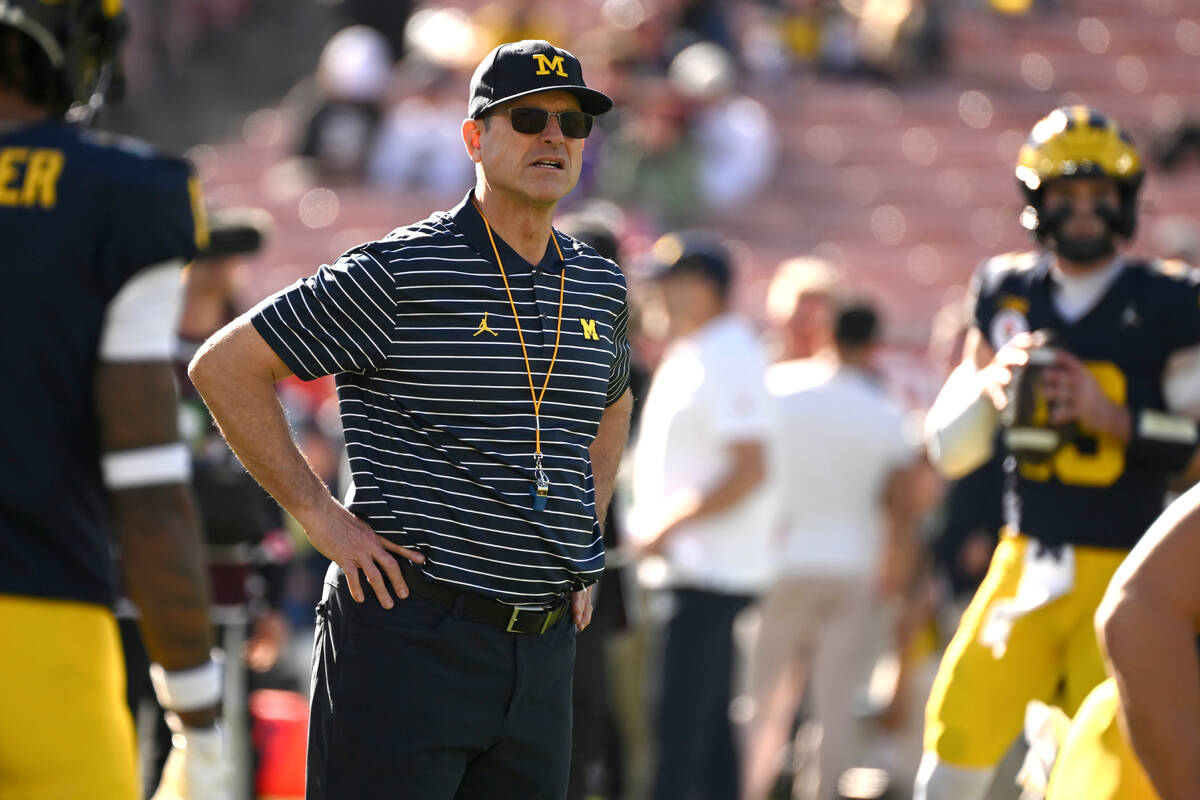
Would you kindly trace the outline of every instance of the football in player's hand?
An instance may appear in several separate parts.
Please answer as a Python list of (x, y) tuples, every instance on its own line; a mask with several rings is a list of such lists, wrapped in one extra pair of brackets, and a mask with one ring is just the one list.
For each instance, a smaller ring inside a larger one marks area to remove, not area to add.
[(1034, 333), (1035, 343), (1030, 349), (1028, 364), (1012, 367), (1012, 379), (1006, 389), (1006, 403), (1001, 413), (1004, 441), (1007, 448), (1019, 461), (1032, 464), (1046, 463), (1066, 442), (1074, 425), (1052, 425), (1052, 406), (1044, 395), (1043, 378), (1047, 370), (1055, 366), (1056, 356), (1053, 332), (1045, 330)]

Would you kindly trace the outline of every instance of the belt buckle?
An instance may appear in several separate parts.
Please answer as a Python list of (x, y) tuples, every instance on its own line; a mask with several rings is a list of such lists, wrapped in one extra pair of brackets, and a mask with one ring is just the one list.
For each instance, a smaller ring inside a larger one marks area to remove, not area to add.
[(539, 611), (541, 610), (524, 609), (514, 606), (505, 630), (509, 632), (520, 634), (525, 632), (514, 628), (522, 611), (528, 611), (531, 613), (542, 613), (544, 616), (540, 628), (536, 631), (539, 635), (544, 634), (550, 626), (553, 615), (553, 610)]

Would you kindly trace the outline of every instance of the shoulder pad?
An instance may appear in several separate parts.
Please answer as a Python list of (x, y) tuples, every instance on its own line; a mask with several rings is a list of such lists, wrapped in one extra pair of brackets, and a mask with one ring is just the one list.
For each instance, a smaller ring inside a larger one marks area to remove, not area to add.
[(977, 271), (978, 288), (985, 293), (990, 293), (996, 290), (1007, 277), (1020, 275), (1028, 272), (1034, 268), (1040, 263), (1042, 255), (1039, 251), (1016, 251), (988, 258), (981, 264)]
[(1149, 270), (1171, 278), (1196, 280), (1197, 268), (1182, 259), (1149, 259), (1144, 261), (1145, 267)]
[(1037, 266), (1041, 259), (1042, 254), (1036, 250), (1014, 251), (993, 257), (985, 261), (985, 269), (990, 272), (1021, 272), (1030, 270)]

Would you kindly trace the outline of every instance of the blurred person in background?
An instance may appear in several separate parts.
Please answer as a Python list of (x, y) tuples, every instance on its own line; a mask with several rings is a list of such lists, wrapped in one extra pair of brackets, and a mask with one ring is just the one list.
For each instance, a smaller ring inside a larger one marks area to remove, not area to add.
[(776, 267), (769, 286), (766, 301), (766, 315), (778, 354), (778, 361), (794, 362), (790, 369), (795, 369), (802, 364), (829, 367), (832, 361), (834, 296), (840, 279), (839, 269), (827, 261), (811, 256), (788, 258)]
[(867, 0), (861, 6), (856, 33), (858, 57), (862, 66), (872, 74), (894, 79), (913, 75), (938, 71), (945, 65), (948, 53), (945, 43), (946, 29), (942, 7), (943, 0)]
[(399, 79), (404, 85), (403, 99), (388, 111), (373, 141), (366, 164), (366, 182), (399, 192), (443, 198), (458, 193), (471, 177), (470, 161), (464, 162), (459, 156), (462, 145), (457, 129), (461, 116), (461, 99), (458, 94), (459, 77), (453, 70), (411, 54), (402, 65)]
[[(201, 521), (212, 588), (210, 615), (215, 634), (230, 657), (226, 661), (225, 702), (228, 709), (225, 720), (236, 765), (242, 769), (241, 779), (250, 779), (246, 719), (241, 715), (246, 705), (246, 690), (254, 688), (262, 675), (276, 667), (288, 632), (279, 609), (286, 570), (293, 547), (283, 532), (278, 507), (246, 473), (220, 437), (201, 400), (186, 376), (186, 365), (205, 338), (236, 317), (242, 310), (238, 293), (245, 282), (246, 257), (260, 250), (273, 225), (269, 214), (262, 209), (236, 208), (209, 212), (209, 239), (184, 274), (184, 301), (181, 309), (175, 355), (181, 393), (180, 428), (190, 450), (193, 488)], [(138, 608), (126, 598), (117, 604), (126, 666), (127, 702), (137, 722), (142, 705), (152, 706), (148, 717), (156, 721), (152, 731), (141, 736), (152, 740), (149, 757), (143, 765), (144, 785), (155, 787), (171, 747), (171, 734), (152, 692), (148, 656), (136, 624)], [(293, 674), (290, 689), (303, 685)]]
[(383, 115), (383, 105), (391, 77), (393, 57), (386, 38), (374, 28), (358, 25), (343, 29), (330, 38), (322, 51), (316, 72), (317, 105), (303, 124), (303, 130), (296, 154), (307, 159), (319, 177), (326, 180), (357, 181), (363, 178)]
[[(925, 523), (925, 538), (932, 550), (940, 597), (940, 607), (951, 620), (949, 630), (956, 628), (962, 611), (978, 588), (985, 575), (1003, 524), (1004, 451), (1002, 447), (996, 447), (992, 457), (984, 464), (966, 475), (947, 483), (939, 506)], [(940, 384), (962, 360), (962, 349), (972, 321), (962, 302), (958, 301), (943, 307), (934, 317), (927, 357)]]
[(705, 210), (701, 200), (699, 177), (700, 153), (689, 119), (689, 105), (669, 81), (655, 76), (638, 80), (640, 90), (636, 95), (635, 106), (622, 117), (620, 125), (602, 145), (599, 158), (604, 168), (598, 171), (596, 190), (599, 195), (616, 203), (644, 226), (657, 231), (694, 225), (703, 217)]
[(724, 49), (710, 42), (700, 42), (689, 46), (676, 55), (668, 69), (668, 80), (689, 105), (688, 126), (698, 147), (698, 199), (705, 210), (718, 213), (738, 208), (759, 194), (773, 173), (778, 149), (774, 122), (768, 110), (757, 100), (736, 90), (738, 72), (732, 56)]
[(735, 46), (733, 27), (730, 23), (727, 6), (719, 0), (675, 0), (665, 5), (674, 19), (675, 26), (682, 36), (698, 37), (703, 41), (711, 43), (733, 53)]
[[(585, 85), (579, 59), (543, 40), (501, 44), (481, 60), (472, 78), (461, 132), (465, 155), (476, 165), (476, 183), (456, 206), (352, 249), (333, 264), (271, 296), (208, 340), (188, 369), (231, 448), (330, 559), (314, 648), (306, 784), (308, 798), (380, 797), (557, 799), (565, 794), (569, 769), (575, 634), (591, 621), (590, 588), (604, 571), (602, 527), (630, 416), (626, 286), (619, 267), (551, 227), (558, 202), (575, 187), (592, 119), (613, 105), (607, 96)], [(290, 436), (273, 384), (289, 374), (309, 380), (334, 373), (353, 479), (344, 504), (332, 497)]]
[(1143, 170), (1139, 152), (1118, 124), (1094, 108), (1062, 106), (1037, 123), (1019, 154), (1016, 174), (1028, 203), (1020, 219), (1040, 245), (1034, 251), (995, 257), (981, 265), (972, 291), (973, 323), (966, 339), (962, 364), (951, 374), (928, 415), (926, 429), (931, 458), (949, 478), (960, 478), (993, 457), (1000, 421), (1006, 458), (1005, 528), (986, 577), (945, 654), (926, 711), (925, 751), (915, 788), (915, 800), (973, 800), (984, 796), (1000, 759), (1019, 733), (1029, 701), (1056, 702), (1070, 715), (1105, 675), (1091, 619), (1114, 571), (1163, 507), (1169, 479), (1179, 474), (1186, 483), (1200, 475), (1195, 417), (1200, 410), (1200, 375), (1194, 355), (1200, 342), (1200, 294), (1195, 275), (1118, 252), (1134, 233)]
[[(593, 594), (594, 607), (591, 624), (576, 637), (575, 679), (573, 688), (572, 763), (566, 800), (617, 796), (623, 783), (625, 766), (618, 738), (627, 721), (617, 719), (619, 705), (610, 697), (613, 678), (609, 673), (610, 654), (608, 646), (611, 638), (623, 632), (630, 623), (632, 599), (626, 585), (632, 578), (619, 550), (618, 530), (624, 525), (620, 510), (624, 504), (620, 489), (615, 489), (603, 531), (607, 566)], [(619, 239), (614, 225), (601, 214), (581, 212), (563, 217), (557, 224), (560, 231), (581, 241), (614, 263), (621, 263)], [(637, 426), (648, 377), (636, 361), (631, 360), (629, 385), (634, 399), (631, 415), (631, 430)]]
[(172, 360), (183, 268), (208, 238), (197, 183), (186, 161), (161, 156), (140, 142), (115, 143), (64, 120), (91, 122), (116, 78), (116, 60), (126, 23), (119, 2), (0, 1), (0, 237), (11, 278), (3, 299), (4, 344), (0, 362), (18, 390), (4, 394), (1, 447), (9, 467), (0, 501), (0, 645), (6, 654), (0, 699), (7, 718), (0, 728), (0, 796), (28, 798), (88, 797), (133, 800), (140, 797), (133, 723), (123, 701), (124, 677), (118, 630), (112, 611), (115, 589), (113, 550), (120, 549), (121, 583), (139, 608), (158, 701), (169, 711), (174, 743), (158, 799), (230, 798), (223, 732), (217, 724), (222, 672), (211, 634), (199, 523), (189, 488), (188, 447), (180, 439)]
[(1182, 800), (1195, 797), (1200, 781), (1200, 581), (1196, 581), (1196, 565), (1200, 563), (1200, 488), (1194, 488), (1174, 502), (1150, 528), (1114, 576), (1095, 619), (1110, 678), (1090, 693), (1066, 734), (1049, 780), (1045, 800)]
[(570, 26), (562, 17), (562, 5), (551, 0), (493, 0), (479, 6), (471, 16), (479, 41), (480, 48), (486, 50), (502, 42), (510, 42), (522, 39), (545, 39), (549, 40), (566, 39)]
[(820, 727), (816, 775), (797, 781), (791, 796), (808, 800), (831, 800), (839, 776), (854, 763), (852, 720), (855, 695), (867, 677), (865, 644), (869, 617), (882, 592), (896, 594), (907, 588), (914, 555), (914, 444), (905, 437), (903, 413), (886, 395), (876, 371), (875, 359), (880, 338), (878, 314), (870, 304), (854, 302), (842, 305), (834, 315), (833, 370), (817, 378), (790, 369), (787, 362), (774, 365), (767, 374), (767, 386), (777, 402), (782, 441), (781, 484), (786, 487), (786, 536), (775, 560), (779, 575), (762, 600), (748, 680), (749, 715), (746, 724), (746, 800), (764, 800), (774, 785), (780, 762), (779, 755), (790, 733), (806, 683), (810, 683), (815, 721)]
[(766, 357), (749, 325), (730, 310), (734, 272), (727, 246), (712, 234), (696, 231), (662, 236), (652, 248), (658, 296), (672, 342), (654, 376), (646, 402), (633, 462), (634, 507), (630, 519), (631, 538), (639, 552), (664, 559), (671, 612), (665, 626), (656, 721), (657, 769), (652, 796), (657, 800), (678, 800), (701, 790), (711, 800), (735, 800), (739, 791), (739, 759), (729, 714), (737, 661), (733, 637), (734, 621), (770, 580), (769, 541), (777, 514), (777, 498), (771, 479), (772, 413), (764, 382)]
[(410, 17), (417, 3), (413, 0), (388, 0), (384, 3), (377, 0), (338, 0), (337, 5), (339, 11), (348, 18), (352, 24), (370, 27), (382, 34), (394, 59), (398, 61), (406, 56), (405, 30)]

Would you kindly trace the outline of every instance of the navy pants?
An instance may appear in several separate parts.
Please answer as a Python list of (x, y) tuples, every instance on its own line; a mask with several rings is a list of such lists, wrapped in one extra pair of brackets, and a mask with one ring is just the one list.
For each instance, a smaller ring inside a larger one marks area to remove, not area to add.
[(576, 632), (569, 613), (543, 635), (515, 634), (467, 618), (415, 592), (389, 610), (383, 609), (369, 589), (362, 605), (350, 598), (343, 572), (335, 570), (319, 605), (314, 651), (306, 787), (306, 800), (458, 800), (491, 799), (560, 800), (565, 796), (570, 757), (572, 681)]
[(689, 800), (694, 797), (709, 800), (737, 800), (739, 793), (739, 762), (729, 710), (731, 699), (734, 657), (733, 626), (736, 616), (754, 600), (749, 596), (724, 594), (690, 589), (674, 590), (674, 611), (665, 629), (659, 703), (656, 724), (658, 759), (653, 800)]

